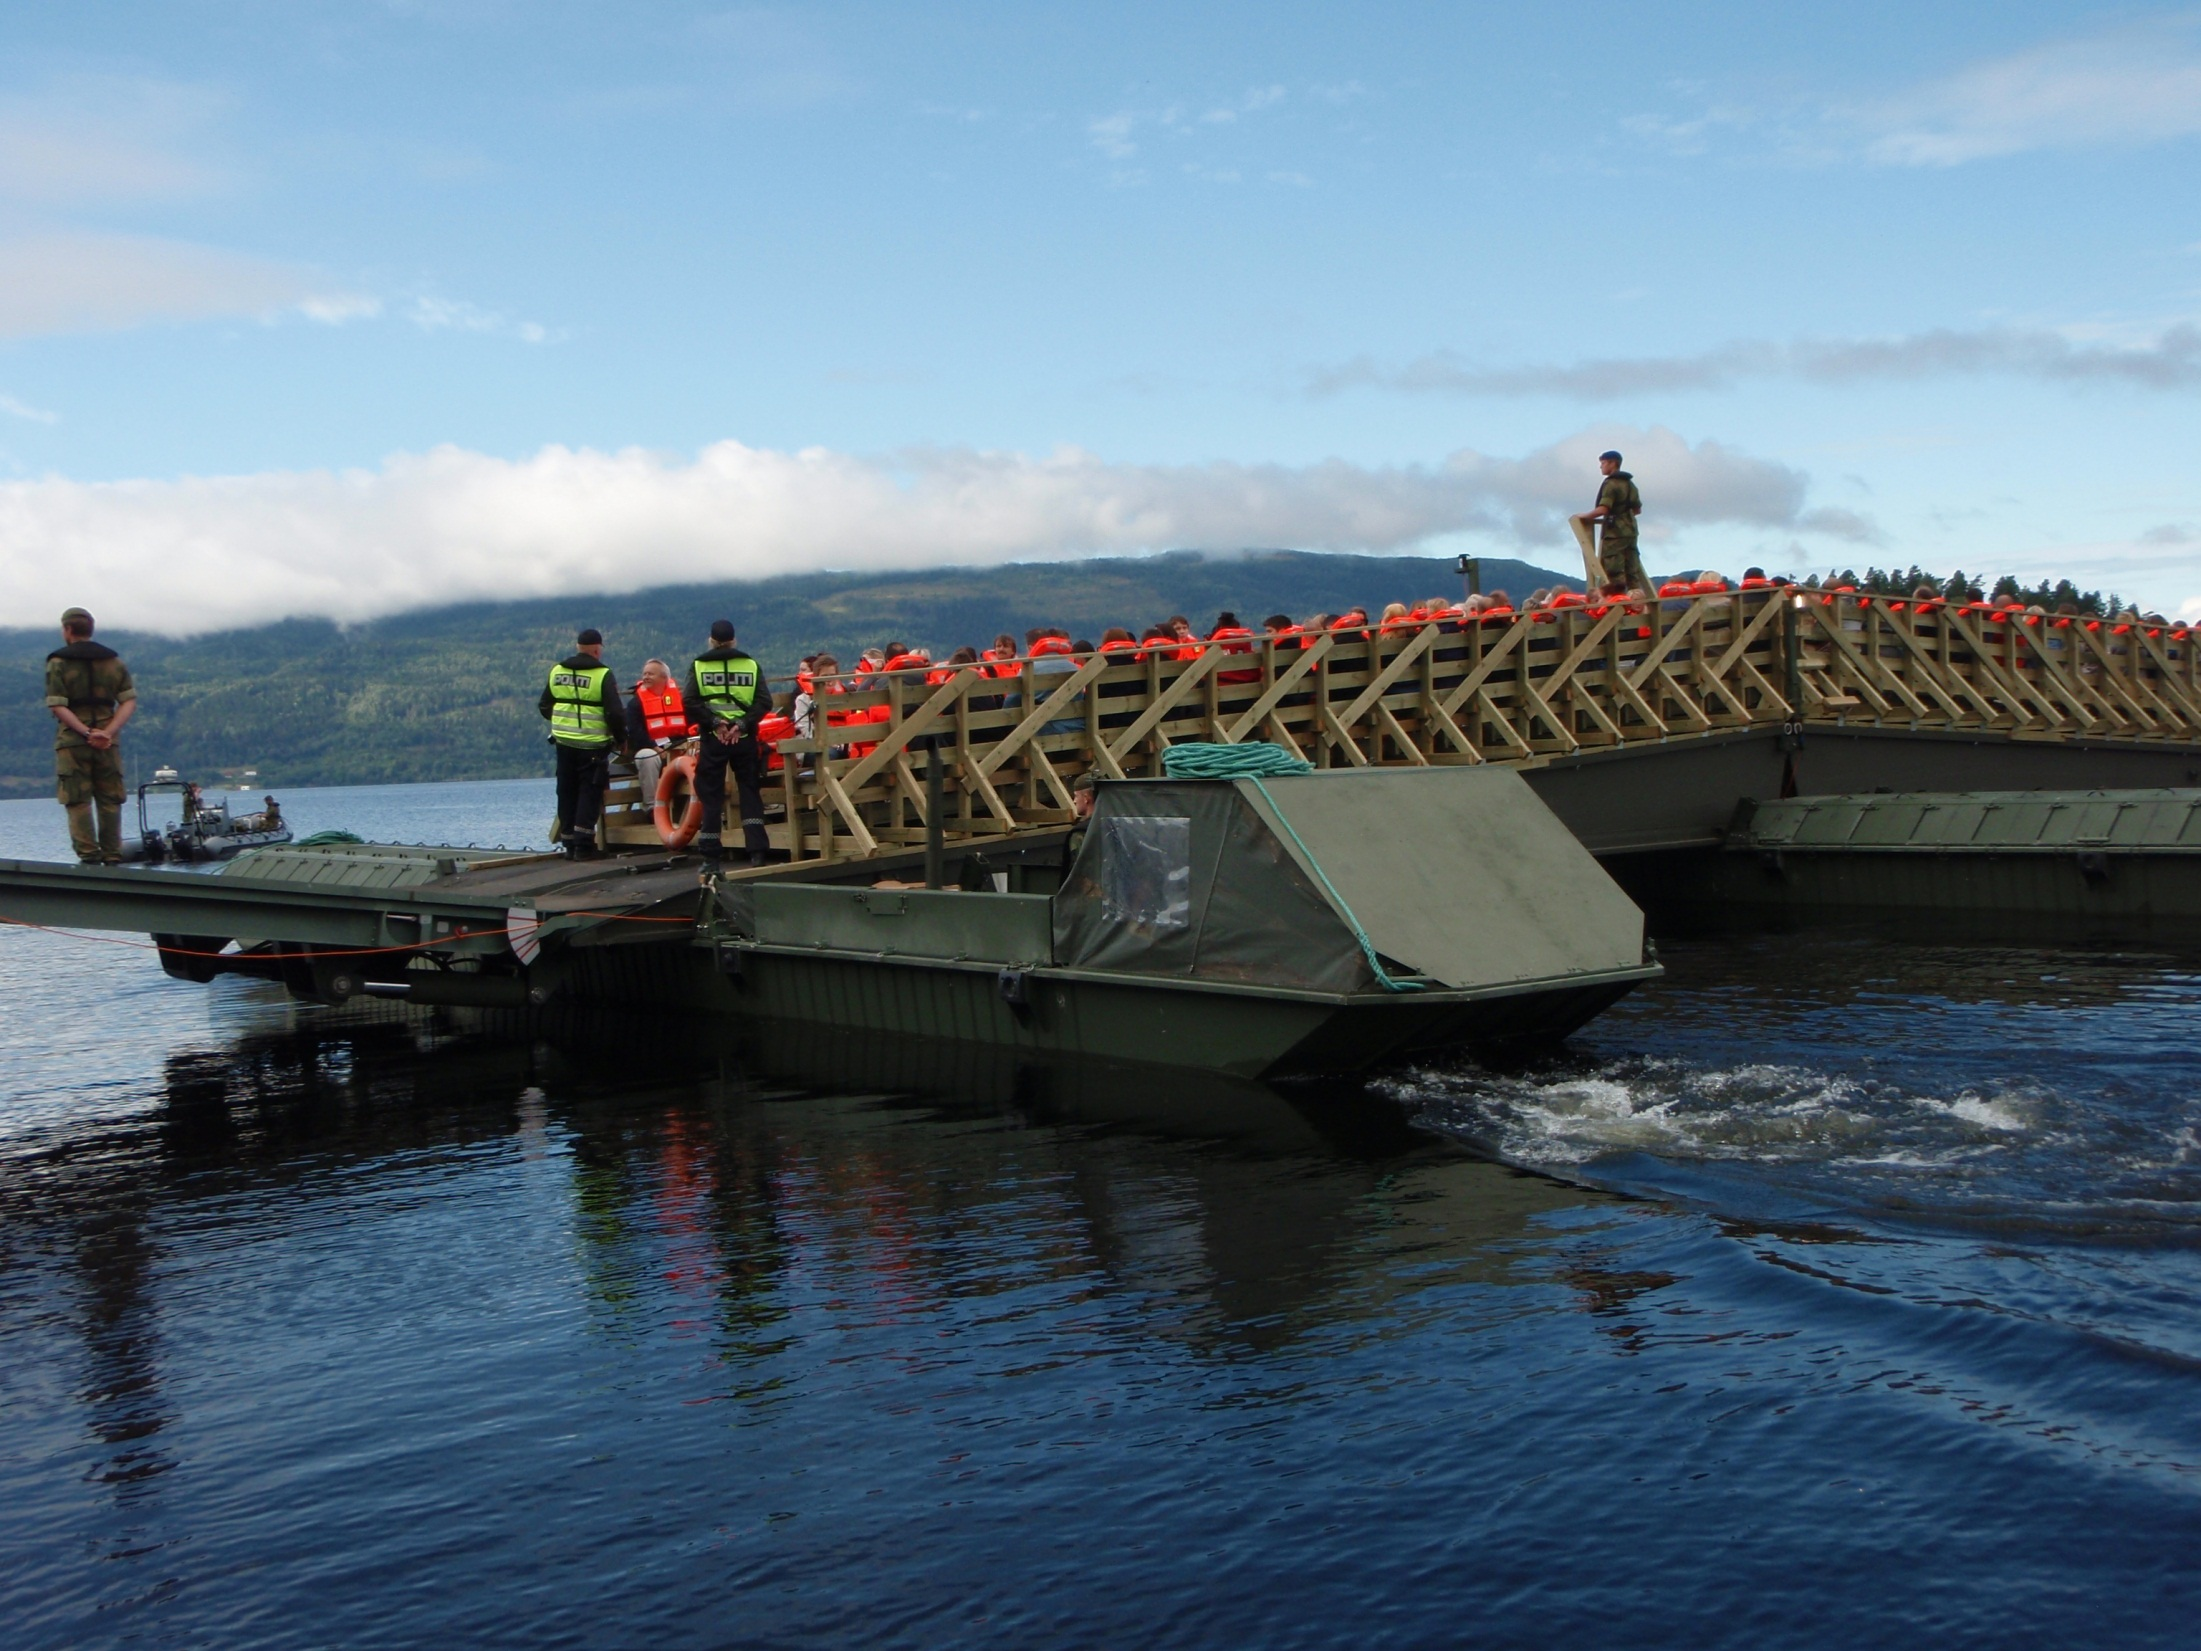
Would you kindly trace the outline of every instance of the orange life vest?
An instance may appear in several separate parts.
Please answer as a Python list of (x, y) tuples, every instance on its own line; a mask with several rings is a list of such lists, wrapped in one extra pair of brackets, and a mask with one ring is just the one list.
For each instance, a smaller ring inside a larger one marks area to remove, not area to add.
[(636, 699), (643, 713), (646, 731), (652, 743), (675, 741), (687, 737), (695, 731), (686, 716), (680, 687), (669, 682), (664, 689), (656, 691), (639, 684), (636, 689)]

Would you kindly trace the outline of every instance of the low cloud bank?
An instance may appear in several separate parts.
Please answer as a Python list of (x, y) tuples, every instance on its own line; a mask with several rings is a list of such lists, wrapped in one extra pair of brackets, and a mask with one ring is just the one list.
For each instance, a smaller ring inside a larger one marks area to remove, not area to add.
[(2063, 383), (2104, 383), (2167, 391), (2201, 388), (2201, 328), (2181, 322), (2133, 344), (2092, 342), (2041, 329), (1936, 330), (1886, 339), (1737, 341), (1685, 355), (1604, 358), (1573, 362), (1488, 367), (1450, 351), (1434, 351), (1394, 367), (1365, 356), (1312, 370), (1307, 377), (1308, 392), (1321, 397), (1363, 388), (1422, 394), (1499, 397), (1551, 396), (1587, 400), (1725, 389), (1744, 379), (1781, 377), (1831, 385), (1950, 376), (1999, 374)]
[(819, 449), (785, 453), (721, 441), (691, 459), (551, 447), (523, 460), (500, 459), (450, 447), (389, 459), (381, 469), (97, 483), (50, 479), (0, 485), (0, 624), (46, 626), (69, 604), (89, 606), (103, 623), (180, 635), (304, 615), (350, 622), (450, 602), (631, 590), (706, 579), (742, 580), (824, 569), (877, 570), (1268, 545), (1331, 551), (1395, 553), (1463, 532), (1527, 547), (1565, 542), (1564, 515), (1590, 504), (1600, 449), (1621, 447), (1651, 495), (1646, 530), (1733, 523), (1863, 539), (1872, 527), (1847, 513), (1805, 510), (1805, 475), (1708, 439), (1694, 444), (1668, 429), (1597, 425), (1515, 460), (1463, 450), (1432, 466), (1116, 464), (1070, 447), (1045, 456), (932, 448), (872, 459)]

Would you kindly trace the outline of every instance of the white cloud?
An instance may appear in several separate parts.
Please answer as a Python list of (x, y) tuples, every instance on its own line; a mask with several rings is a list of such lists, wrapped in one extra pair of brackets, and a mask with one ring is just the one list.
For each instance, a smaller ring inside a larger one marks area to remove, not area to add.
[(1284, 100), (1287, 91), (1280, 84), (1250, 90), (1234, 103), (1210, 109), (1199, 117), (1201, 123), (1210, 125), (1233, 124), (1244, 115), (1258, 112)]
[(1865, 134), (1867, 156), (1884, 164), (1943, 167), (2039, 149), (2138, 145), (2201, 134), (2201, 61), (2190, 22), (2165, 21), (2054, 43), (1976, 64), (1878, 102), (1835, 112)]
[(159, 238), (78, 231), (60, 231), (0, 241), (0, 337), (21, 337), (63, 332), (120, 329), (151, 322), (269, 314), (317, 299), (319, 284), (309, 271), (208, 246)]
[(1115, 464), (1070, 447), (1045, 456), (932, 448), (875, 459), (816, 449), (785, 453), (722, 441), (687, 461), (636, 450), (613, 453), (552, 447), (518, 461), (448, 447), (392, 458), (380, 469), (96, 483), (53, 478), (0, 484), (0, 624), (43, 624), (48, 613), (84, 601), (110, 624), (182, 634), (300, 614), (352, 620), (453, 601), (630, 589), (684, 580), (757, 578), (796, 568), (876, 569), (1264, 545), (1345, 551), (1394, 551), (1468, 532), (1518, 544), (1560, 544), (1565, 513), (1587, 507), (1602, 447), (1622, 446), (1650, 493), (1647, 528), (1729, 524), (1807, 529), (1804, 475), (1710, 440), (1692, 444), (1670, 430), (1596, 426), (1515, 460), (1463, 450), (1432, 466)]
[(1363, 387), (1413, 393), (1506, 397), (1544, 395), (1591, 400), (1725, 388), (1744, 378), (1785, 377), (1832, 384), (1966, 374), (2005, 374), (2062, 382), (2109, 382), (2162, 390), (2201, 388), (2201, 327), (2181, 322), (2129, 342), (2111, 342), (2050, 329), (1942, 329), (1885, 338), (1730, 342), (1696, 353), (1662, 356), (1598, 358), (1572, 363), (1485, 366), (1450, 351), (1433, 351), (1394, 368), (1365, 357), (1314, 369), (1307, 386), (1317, 396)]
[(326, 325), (341, 326), (351, 322), (378, 318), (382, 314), (384, 306), (381, 300), (370, 295), (338, 292), (310, 297), (301, 301), (296, 308), (309, 319)]
[(60, 423), (60, 417), (57, 413), (30, 405), (11, 395), (0, 394), (0, 414), (26, 421), (50, 425)]
[(1129, 159), (1137, 153), (1137, 145), (1132, 135), (1143, 118), (1137, 111), (1124, 110), (1091, 121), (1087, 129), (1090, 140), (1102, 154), (1112, 159)]
[(531, 344), (562, 341), (567, 335), (536, 322), (517, 319), (464, 301), (422, 296), (411, 300), (404, 308), (404, 316), (424, 332), (452, 330), (510, 337)]
[(1087, 122), (1087, 138), (1101, 154), (1112, 160), (1128, 160), (1139, 153), (1141, 131), (1150, 128), (1166, 136), (1188, 137), (1204, 129), (1234, 125), (1245, 117), (1281, 104), (1288, 94), (1281, 85), (1251, 89), (1232, 103), (1216, 106), (1197, 114), (1188, 114), (1182, 103), (1148, 109), (1123, 109)]
[(109, 77), (73, 77), (34, 93), (0, 97), (0, 198), (49, 206), (173, 199), (206, 193), (224, 181), (221, 169), (187, 151), (201, 143), (204, 129), (225, 100), (208, 90), (153, 80)]

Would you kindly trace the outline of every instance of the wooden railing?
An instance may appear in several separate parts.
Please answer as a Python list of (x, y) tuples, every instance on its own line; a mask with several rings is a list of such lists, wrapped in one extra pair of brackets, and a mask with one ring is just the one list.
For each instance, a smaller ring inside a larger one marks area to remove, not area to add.
[[(933, 685), (922, 670), (820, 684), (834, 726), (818, 742), (784, 741), (767, 796), (774, 846), (799, 859), (860, 856), (925, 840), (928, 764), (939, 763), (945, 835), (982, 838), (1072, 819), (1071, 782), (1088, 767), (1109, 778), (1161, 774), (1163, 749), (1178, 741), (1271, 741), (1322, 767), (1496, 762), (1530, 766), (1583, 751), (1801, 723), (1988, 732), (2029, 740), (2105, 739), (2201, 745), (2197, 639), (2183, 626), (2039, 615), (1795, 590), (1755, 590), (1412, 625), (1245, 644), (1249, 653), (1210, 644), (1194, 659), (1059, 657), (1060, 673), (996, 680), (969, 666)], [(649, 810), (629, 779), (607, 797), (606, 835), (614, 843), (656, 842)]]

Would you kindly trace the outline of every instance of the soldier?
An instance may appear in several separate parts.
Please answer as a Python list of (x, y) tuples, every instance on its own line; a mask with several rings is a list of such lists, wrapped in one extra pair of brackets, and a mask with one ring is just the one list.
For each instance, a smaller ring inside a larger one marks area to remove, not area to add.
[(718, 875), (722, 856), (722, 831), (727, 771), (733, 770), (748, 860), (752, 866), (766, 864), (769, 849), (761, 787), (767, 759), (757, 739), (758, 725), (774, 706), (758, 663), (735, 645), (735, 627), (722, 618), (710, 625), (710, 648), (690, 664), (683, 695), (690, 719), (702, 730), (693, 785), (704, 814), (696, 843), (706, 877)]
[(56, 750), (57, 796), (66, 811), (73, 848), (81, 863), (115, 865), (121, 860), (121, 810), (126, 791), (118, 737), (135, 709), (137, 696), (130, 672), (114, 650), (92, 640), (95, 622), (88, 611), (74, 606), (61, 615), (63, 646), (46, 656), (46, 703), (57, 721)]
[(576, 653), (552, 668), (538, 710), (550, 723), (556, 751), (557, 833), (569, 857), (586, 858), (596, 854), (595, 834), (604, 790), (609, 780), (609, 754), (626, 743), (626, 714), (610, 669), (602, 665), (603, 637), (595, 628), (579, 631)]
[(1648, 595), (1651, 585), (1638, 553), (1638, 519), (1643, 501), (1631, 475), (1620, 468), (1623, 456), (1615, 450), (1600, 454), (1599, 464), (1603, 478), (1594, 507), (1574, 520), (1584, 524), (1602, 523), (1598, 554), (1605, 594), (1638, 591)]

